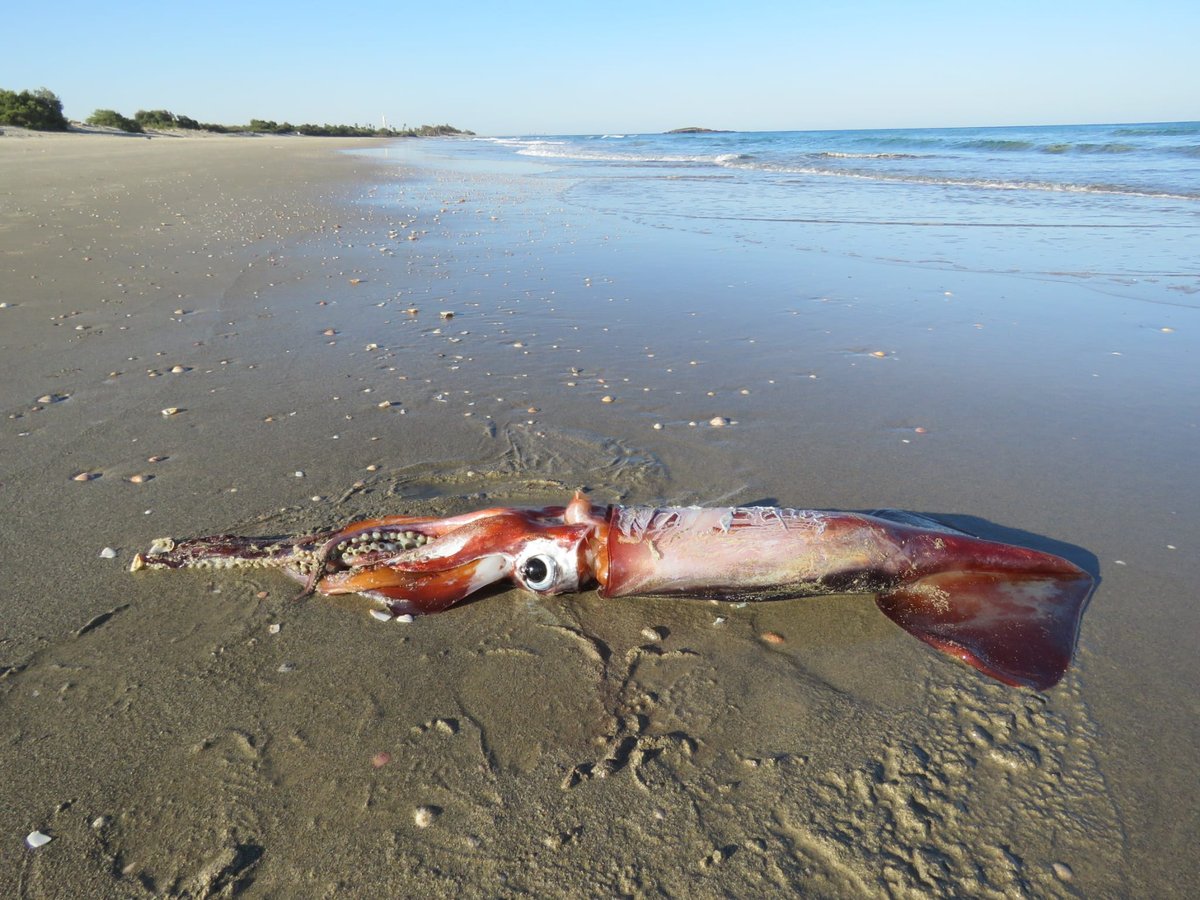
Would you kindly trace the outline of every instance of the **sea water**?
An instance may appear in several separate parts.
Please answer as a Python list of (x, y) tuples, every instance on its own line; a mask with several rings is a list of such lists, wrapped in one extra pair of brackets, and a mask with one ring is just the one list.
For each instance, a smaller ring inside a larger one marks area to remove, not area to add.
[(617, 216), (664, 228), (720, 232), (789, 249), (853, 254), (916, 265), (1045, 277), (1119, 280), (1126, 291), (1191, 306), (1200, 305), (1200, 122), (1185, 123), (790, 132), (712, 132), (669, 134), (530, 135), (441, 142), (427, 148), (445, 163), (510, 172), (520, 171), (559, 183), (563, 200), (601, 217)]

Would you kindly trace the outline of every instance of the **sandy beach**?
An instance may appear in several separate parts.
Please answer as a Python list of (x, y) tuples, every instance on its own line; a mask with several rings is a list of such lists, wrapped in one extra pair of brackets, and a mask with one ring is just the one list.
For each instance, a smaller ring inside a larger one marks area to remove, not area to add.
[[(992, 266), (930, 265), (960, 238), (951, 228), (897, 248), (869, 229), (812, 227), (782, 241), (769, 224), (666, 226), (649, 214), (608, 215), (532, 167), (501, 174), (438, 162), (437, 143), (307, 138), (0, 136), (0, 495), (9, 509), (0, 531), (0, 896), (29, 897), (776, 896), (1183, 897), (1195, 890), (1198, 813), (1200, 508), (1197, 278), (1161, 284), (1101, 273), (1026, 277)], [(409, 624), (376, 621), (358, 599), (296, 599), (297, 586), (272, 573), (128, 573), (133, 555), (161, 535), (306, 533), (381, 513), (448, 515), (488, 506), (562, 504), (579, 487), (600, 503), (761, 504), (856, 510), (894, 507), (929, 513), (979, 535), (1059, 553), (1100, 578), (1069, 675), (1048, 693), (1006, 688), (912, 640), (860, 596), (754, 604), (500, 592)], [(52, 840), (34, 851), (25, 838), (36, 830)]]

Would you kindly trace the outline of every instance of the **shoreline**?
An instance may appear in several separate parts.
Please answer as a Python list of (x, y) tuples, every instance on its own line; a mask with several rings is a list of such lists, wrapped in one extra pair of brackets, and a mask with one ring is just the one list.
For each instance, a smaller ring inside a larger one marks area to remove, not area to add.
[[(439, 167), (426, 152), (336, 153), (380, 146), (377, 139), (223, 137), (121, 143), (77, 137), (0, 143), (0, 166), (21, 166), (22, 179), (0, 189), (0, 249), (8, 306), (0, 310), (5, 391), (2, 488), (16, 515), (1, 523), (3, 623), (4, 766), (14, 785), (0, 801), (10, 838), (0, 848), (0, 884), (34, 892), (205, 893), (243, 882), (263, 892), (489, 895), (495, 891), (761, 894), (800, 889), (823, 897), (900, 890), (1039, 894), (1166, 892), (1185, 882), (1186, 833), (1175, 804), (1196, 789), (1176, 765), (1196, 731), (1161, 703), (1196, 680), (1152, 605), (1128, 605), (1151, 590), (1186, 598), (1168, 542), (1185, 547), (1191, 520), (1154, 518), (1132, 537), (1101, 500), (1082, 510), (1088, 484), (1106, 483), (1123, 508), (1137, 497), (1156, 510), (1181, 488), (1176, 450), (1186, 446), (1188, 422), (1162, 416), (1174, 394), (1134, 407), (1154, 369), (1101, 369), (1149, 358), (1160, 368), (1187, 356), (1195, 338), (1182, 328), (1170, 346), (1116, 298), (1085, 285), (1025, 282), (989, 272), (933, 271), (774, 245), (766, 226), (741, 225), (749, 239), (657, 228), (572, 205), (555, 179)], [(296, 533), (375, 513), (436, 513), (561, 501), (579, 486), (602, 502), (763, 503), (839, 508), (895, 505), (973, 519), (967, 525), (1071, 544), (1103, 575), (1071, 674), (1048, 696), (999, 688), (899, 634), (864, 598), (746, 605), (497, 594), (409, 625), (376, 623), (356, 600), (294, 602), (292, 585), (273, 575), (128, 575), (128, 560), (157, 535)], [(19, 844), (35, 828), (54, 839), (35, 852)], [(1089, 316), (1100, 339), (1070, 331)]]

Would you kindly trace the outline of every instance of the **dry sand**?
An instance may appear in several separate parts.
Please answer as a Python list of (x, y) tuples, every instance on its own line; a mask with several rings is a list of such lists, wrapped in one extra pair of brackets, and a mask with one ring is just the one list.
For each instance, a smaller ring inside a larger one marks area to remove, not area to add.
[[(777, 257), (687, 234), (591, 220), (539, 180), (406, 170), (337, 149), (376, 143), (296, 138), (134, 139), (73, 135), (0, 140), (1, 495), (10, 511), (0, 524), (0, 894), (7, 896), (538, 896), (1185, 896), (1196, 883), (1197, 768), (1195, 388), (1171, 374), (1194, 371), (1195, 311), (1124, 304), (1117, 290), (825, 258), (822, 252)], [(600, 600), (593, 593), (537, 600), (506, 591), (408, 625), (376, 622), (356, 600), (293, 602), (295, 587), (276, 575), (127, 574), (130, 556), (158, 535), (302, 532), (378, 512), (454, 513), (489, 504), (558, 502), (579, 485), (602, 501), (790, 504), (849, 509), (888, 505), (952, 514), (974, 530), (1059, 551), (1102, 575), (1072, 673), (1046, 695), (1000, 687), (903, 635), (861, 597), (756, 605)], [(748, 319), (736, 299), (751, 292), (776, 311)], [(37, 829), (53, 839), (35, 851), (24, 840)]]

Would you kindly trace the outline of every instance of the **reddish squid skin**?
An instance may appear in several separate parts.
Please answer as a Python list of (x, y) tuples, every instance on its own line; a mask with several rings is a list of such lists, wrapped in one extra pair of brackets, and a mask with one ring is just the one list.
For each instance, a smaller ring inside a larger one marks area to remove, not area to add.
[(878, 607), (908, 633), (1006, 684), (1046, 689), (1059, 681), (1069, 665), (1077, 639), (1081, 617), (1094, 585), (1091, 576), (1071, 563), (1053, 555), (937, 529), (902, 524), (862, 514), (767, 508), (613, 508), (609, 514), (607, 573), (599, 591), (604, 597), (668, 594), (760, 600), (839, 593), (874, 593)]
[(495, 508), (443, 519), (397, 516), (357, 522), (339, 530), (297, 538), (266, 539), (220, 535), (177, 542), (165, 538), (134, 560), (133, 568), (276, 567), (321, 594), (360, 593), (386, 604), (394, 612), (430, 613), (445, 610), (490, 584), (508, 579), (537, 594), (553, 594), (585, 590), (595, 581), (601, 596), (680, 595), (755, 601), (834, 593), (870, 593), (886, 616), (915, 637), (1004, 683), (1046, 689), (1059, 681), (1071, 662), (1082, 614), (1094, 586), (1090, 575), (1064, 559), (1031, 549), (981, 540), (928, 523), (929, 528), (862, 514), (758, 507), (736, 508), (594, 506), (579, 492), (567, 506), (538, 509)]

